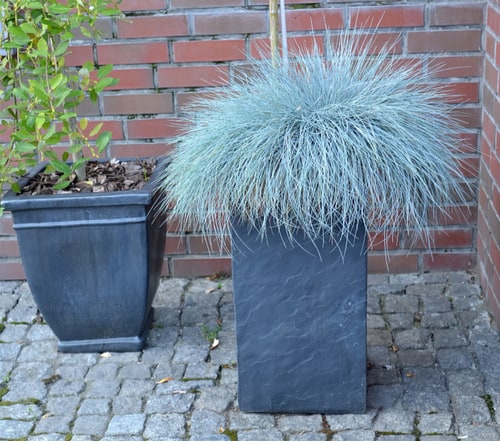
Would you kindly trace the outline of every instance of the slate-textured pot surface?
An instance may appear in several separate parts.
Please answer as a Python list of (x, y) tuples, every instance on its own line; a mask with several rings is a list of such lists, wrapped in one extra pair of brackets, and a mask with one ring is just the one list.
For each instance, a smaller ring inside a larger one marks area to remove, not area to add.
[(235, 223), (232, 234), (233, 246), (233, 278), (237, 341), (238, 367), (238, 403), (241, 411), (277, 413), (363, 413), (366, 407), (366, 294), (367, 278), (366, 237), (364, 228), (359, 228), (354, 242), (343, 249), (345, 257), (341, 258), (339, 249), (319, 241), (313, 245), (297, 235), (295, 247), (291, 246), (277, 230), (270, 231), (266, 240), (262, 242), (255, 231), (248, 231), (247, 227)]
[(157, 196), (152, 195), (153, 185), (152, 180), (143, 189), (136, 191), (38, 196), (17, 196), (9, 191), (3, 202), (5, 209), (11, 210), (24, 268), (34, 299), (44, 318), (59, 340), (59, 350), (65, 352), (135, 351), (143, 348), (153, 314), (152, 302), (158, 286), (164, 254), (165, 232), (164, 218), (150, 210)]

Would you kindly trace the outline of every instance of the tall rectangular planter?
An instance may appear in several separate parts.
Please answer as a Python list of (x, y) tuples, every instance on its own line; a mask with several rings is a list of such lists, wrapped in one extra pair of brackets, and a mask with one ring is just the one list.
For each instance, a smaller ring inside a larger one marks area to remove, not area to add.
[(256, 231), (249, 231), (247, 227), (235, 223), (232, 234), (233, 248), (233, 277), (238, 359), (238, 403), (241, 411), (279, 413), (363, 413), (366, 408), (366, 308), (367, 266), (365, 229), (360, 227), (353, 242), (341, 247), (343, 256), (337, 247), (317, 241), (314, 245), (297, 235), (293, 247), (277, 229), (270, 230), (266, 239), (262, 242)]

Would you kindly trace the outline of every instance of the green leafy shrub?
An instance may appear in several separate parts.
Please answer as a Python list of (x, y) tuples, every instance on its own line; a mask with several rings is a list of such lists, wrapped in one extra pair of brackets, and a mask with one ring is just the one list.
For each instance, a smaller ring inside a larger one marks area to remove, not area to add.
[(232, 218), (216, 215), (222, 212), (236, 217), (256, 228), (264, 238), (269, 224), (282, 227), (290, 239), (299, 228), (310, 239), (333, 240), (338, 228), (346, 238), (356, 223), (363, 222), (367, 228), (389, 232), (396, 228), (414, 229), (422, 235), (428, 233), (428, 213), (441, 210), (461, 195), (461, 178), (454, 155), (460, 127), (453, 117), (447, 104), (447, 92), (432, 81), (432, 73), (399, 64), (391, 57), (391, 47), (386, 47), (375, 55), (370, 41), (359, 42), (353, 37), (342, 35), (338, 46), (323, 57), (318, 52), (298, 54), (288, 65), (281, 60), (276, 63), (266, 60), (258, 63), (255, 69), (209, 99), (199, 100), (186, 116), (187, 130), (177, 138), (178, 146), (160, 184), (169, 199), (163, 207), (184, 226), (200, 226), (207, 235), (213, 228), (220, 233), (227, 232)]
[[(15, 179), (24, 174), (39, 161), (48, 161), (47, 172), (57, 171), (63, 173), (57, 185), (59, 189), (67, 187), (73, 174), (77, 174), (80, 180), (85, 178), (83, 165), (88, 159), (83, 156), (84, 148), (88, 148), (87, 155), (96, 156), (105, 149), (111, 137), (110, 133), (102, 130), (102, 124), (96, 125), (92, 130), (88, 129), (89, 121), (85, 118), (78, 119), (78, 107), (87, 96), (95, 102), (104, 88), (118, 81), (109, 76), (113, 66), (95, 67), (92, 59), (78, 69), (66, 65), (66, 55), (71, 51), (70, 44), (76, 37), (97, 38), (99, 34), (96, 24), (100, 16), (119, 15), (119, 10), (114, 0), (67, 0), (63, 2), (56, 0), (7, 0), (0, 5), (0, 26), (2, 30), (0, 68), (0, 132), (9, 137), (10, 141), (3, 146), (0, 155), (0, 186), (9, 183), (15, 191), (20, 191)], [(89, 139), (97, 136), (94, 144)], [(67, 146), (61, 149), (60, 144)]]

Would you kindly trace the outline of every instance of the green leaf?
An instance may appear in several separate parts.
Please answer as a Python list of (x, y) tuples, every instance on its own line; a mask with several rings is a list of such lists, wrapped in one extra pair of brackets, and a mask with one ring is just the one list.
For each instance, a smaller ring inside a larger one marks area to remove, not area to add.
[(93, 137), (97, 135), (101, 130), (103, 126), (103, 122), (100, 122), (93, 128), (89, 135), (89, 137)]
[(69, 166), (66, 162), (58, 160), (51, 160), (51, 163), (58, 171), (64, 173), (62, 174), (70, 175), (72, 172), (71, 166)]
[(88, 120), (87, 118), (83, 118), (79, 121), (79, 125), (81, 130), (85, 130), (87, 128), (88, 124)]
[(96, 141), (96, 146), (99, 153), (103, 152), (105, 150), (112, 138), (112, 133), (109, 131), (103, 131), (99, 136)]
[(64, 180), (60, 181), (53, 186), (54, 189), (58, 190), (62, 190), (70, 186), (71, 182), (72, 181), (65, 179), (67, 180)]
[(109, 64), (107, 65), (105, 65), (99, 68), (97, 73), (98, 79), (101, 79), (105, 77), (111, 73), (113, 69), (113, 65)]
[(46, 122), (45, 114), (43, 113), (38, 113), (35, 119), (35, 126), (37, 130), (39, 130), (43, 127)]

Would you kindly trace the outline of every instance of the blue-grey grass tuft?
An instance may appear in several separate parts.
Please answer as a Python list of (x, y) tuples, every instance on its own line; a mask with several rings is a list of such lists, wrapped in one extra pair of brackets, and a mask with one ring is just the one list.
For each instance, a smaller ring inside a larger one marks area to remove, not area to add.
[(461, 183), (463, 179), (458, 169), (455, 155), (460, 125), (452, 116), (446, 91), (433, 80), (433, 73), (400, 63), (392, 57), (390, 46), (374, 52), (368, 39), (360, 44), (356, 37), (343, 34), (337, 47), (321, 55), (318, 50), (293, 56), (288, 65), (282, 60), (275, 65), (268, 60), (259, 61), (250, 74), (243, 75), (230, 86), (214, 94), (213, 98), (197, 101), (186, 117), (186, 131), (176, 139), (178, 146), (159, 185), (169, 197), (163, 207), (184, 226), (197, 225), (206, 233), (227, 233), (232, 217), (216, 215), (223, 213), (237, 217), (260, 231), (264, 239), (269, 223), (283, 228), (290, 239), (299, 228), (310, 240), (334, 238), (338, 229), (347, 237), (356, 223), (364, 223), (367, 228), (389, 232), (399, 229), (411, 229), (425, 237), (429, 231), (428, 215), (462, 199)]

